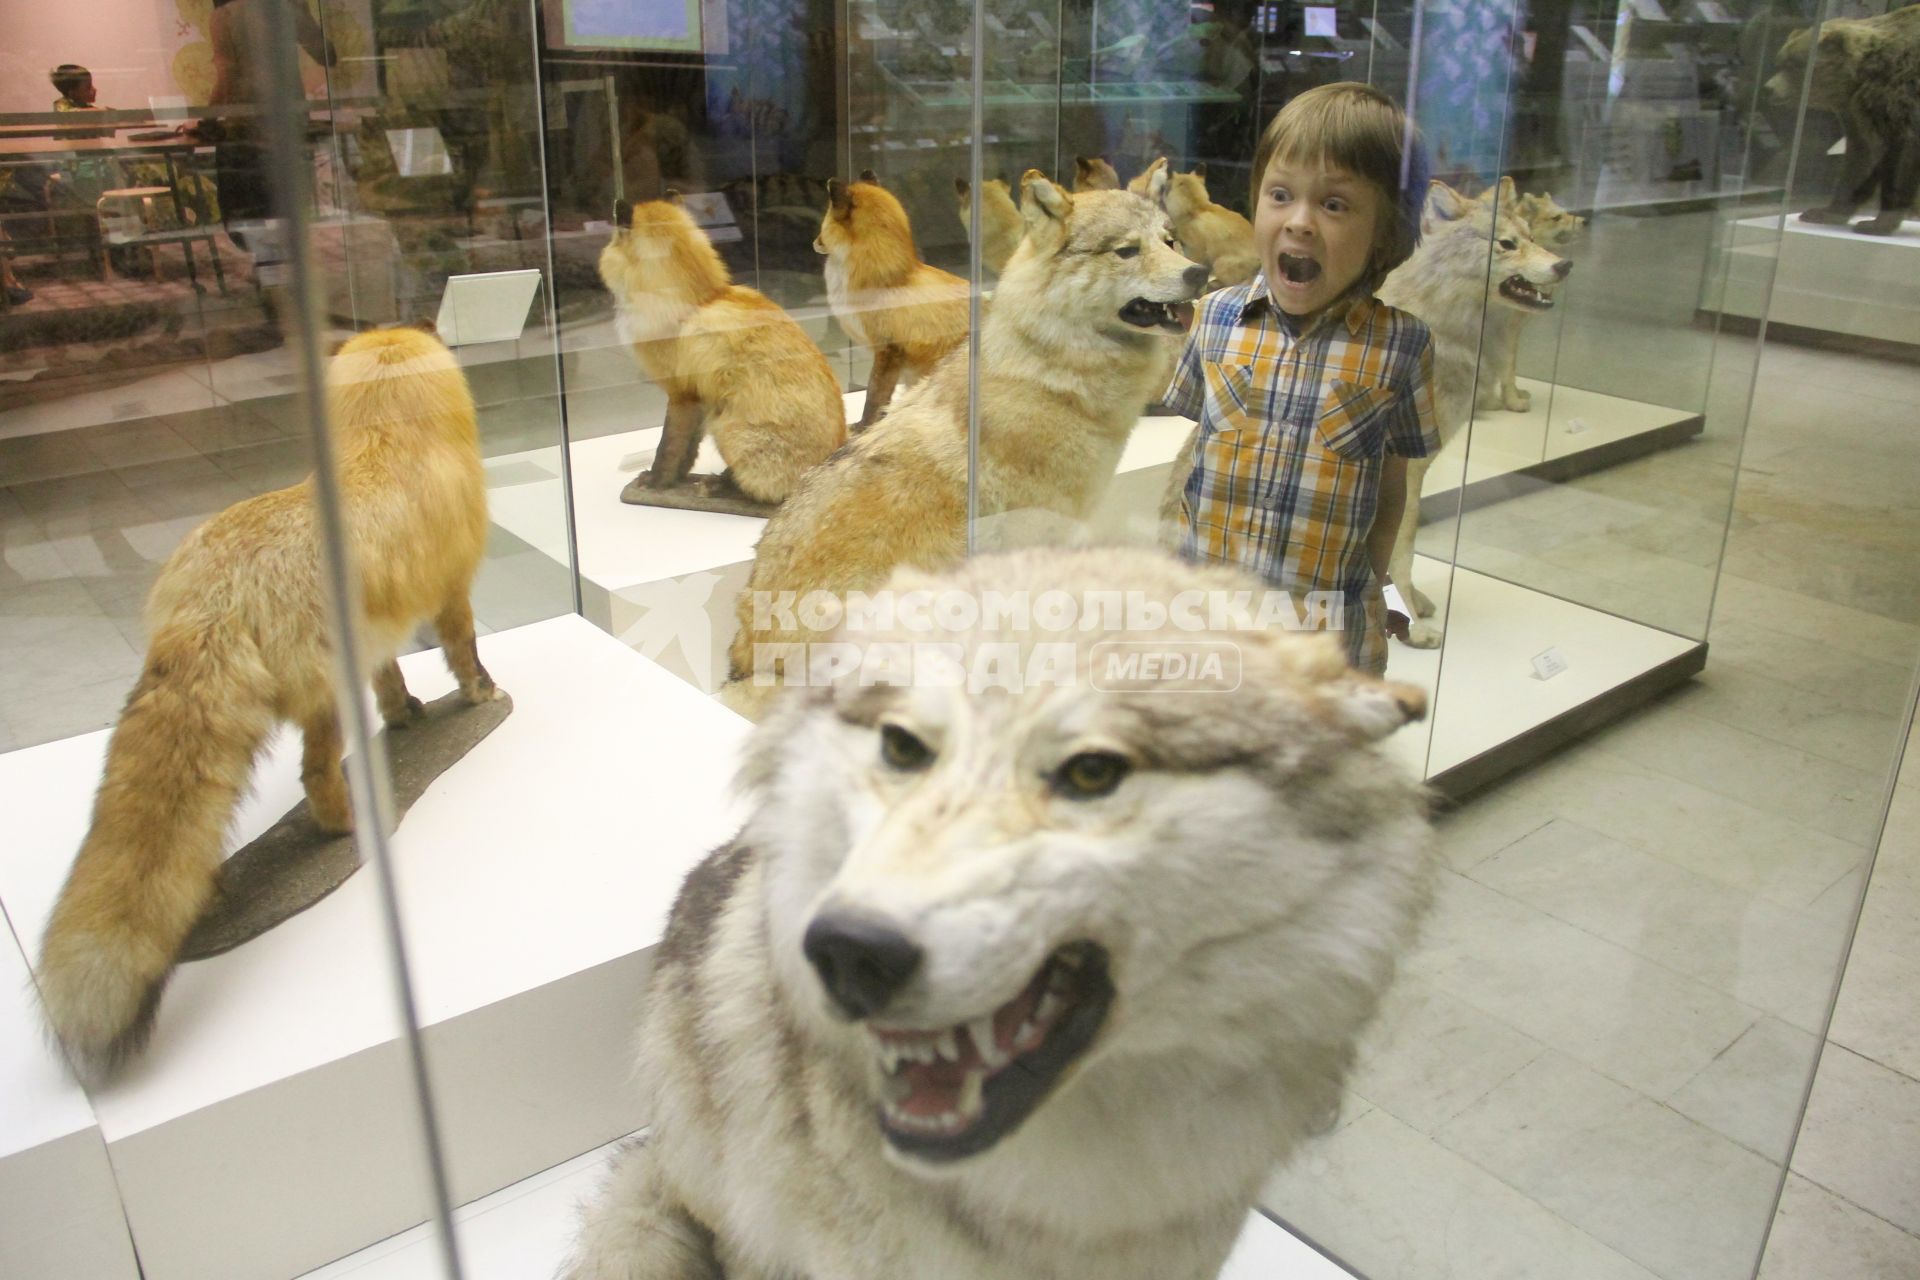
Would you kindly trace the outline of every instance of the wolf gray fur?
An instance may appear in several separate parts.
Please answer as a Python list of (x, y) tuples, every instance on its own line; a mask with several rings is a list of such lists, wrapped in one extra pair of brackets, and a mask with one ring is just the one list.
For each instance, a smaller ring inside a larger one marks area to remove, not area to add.
[[(1425, 708), (1422, 692), (1352, 672), (1330, 636), (1274, 630), (1191, 631), (1168, 624), (1122, 638), (1155, 644), (1232, 643), (1240, 656), (1240, 685), (1119, 678), (1093, 688), (1095, 648), (1115, 633), (984, 629), (945, 634), (966, 670), (995, 644), (1030, 660), (1041, 643), (1067, 642), (1075, 678), (1012, 691), (840, 682), (783, 693), (749, 742), (740, 782), (753, 807), (741, 833), (688, 876), (649, 978), (639, 1074), (655, 1119), (646, 1140), (625, 1150), (585, 1220), (566, 1280), (1199, 1280), (1217, 1275), (1266, 1174), (1335, 1111), (1356, 1046), (1429, 897), (1432, 862), (1425, 793), (1378, 743)], [(1186, 591), (1259, 592), (1260, 582), (1234, 569), (1190, 567), (1149, 550), (1030, 551), (978, 558), (937, 579), (902, 570), (894, 589), (1023, 595), (1136, 591), (1164, 606)], [(881, 629), (863, 637), (883, 644), (927, 637)]]

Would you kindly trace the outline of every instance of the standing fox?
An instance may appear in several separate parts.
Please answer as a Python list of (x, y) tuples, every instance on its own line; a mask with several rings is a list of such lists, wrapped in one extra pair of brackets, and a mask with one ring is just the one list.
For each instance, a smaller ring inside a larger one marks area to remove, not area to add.
[[(212, 896), (225, 833), (260, 749), (278, 722), (292, 722), (304, 733), (302, 779), (314, 821), (329, 834), (352, 829), (323, 608), (318, 524), (311, 479), (235, 504), (192, 532), (164, 565), (147, 603), (147, 658), (111, 738), (91, 825), (51, 916), (42, 947), (38, 984), (52, 1028), (84, 1078), (103, 1079), (143, 1045), (179, 948)], [(468, 592), (485, 548), (488, 519), (473, 400), (461, 371), (440, 341), (418, 330), (389, 328), (349, 340), (328, 369), (328, 408), (344, 495), (344, 518), (361, 590), (359, 629), (382, 717), (389, 726), (406, 725), (422, 708), (407, 690), (394, 655), (421, 622), (432, 620), (464, 695), (477, 704), (500, 696), (478, 658)]]
[(968, 332), (968, 286), (961, 278), (923, 263), (918, 256), (906, 211), (869, 171), (852, 184), (829, 180), (829, 203), (813, 248), (826, 257), (825, 276), (831, 309), (852, 338), (871, 349), (873, 360), (860, 429), (876, 421), (890, 401), (903, 370), (922, 378), (947, 354), (966, 340)]
[(673, 192), (664, 200), (615, 207), (615, 233), (598, 260), (601, 278), (615, 298), (621, 339), (631, 344), (638, 362), (669, 396), (665, 426), (652, 468), (641, 479), (650, 488), (682, 484), (694, 464), (702, 431), (710, 431), (736, 488), (755, 501), (776, 504), (784, 500), (800, 476), (845, 442), (845, 405), (838, 381), (823, 354), (784, 310), (755, 290), (733, 284), (724, 262)]
[[(1001, 272), (1024, 236), (1024, 223), (1019, 209), (1012, 198), (1007, 182), (999, 178), (983, 181), (980, 194), (984, 238), (979, 241), (982, 260), (985, 266), (997, 276)], [(955, 180), (959, 217), (972, 242), (970, 184), (966, 178)]]
[(1192, 172), (1172, 174), (1167, 180), (1164, 203), (1177, 239), (1187, 256), (1209, 268), (1213, 287), (1227, 287), (1248, 281), (1260, 270), (1260, 260), (1254, 246), (1252, 225), (1247, 218), (1210, 200), (1205, 183), (1205, 164), (1198, 164)]

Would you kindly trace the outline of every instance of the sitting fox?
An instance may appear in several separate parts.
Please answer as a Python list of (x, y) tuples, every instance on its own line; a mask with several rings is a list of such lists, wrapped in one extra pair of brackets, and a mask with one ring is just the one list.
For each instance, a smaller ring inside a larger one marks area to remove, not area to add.
[(669, 396), (665, 427), (651, 470), (642, 479), (650, 487), (672, 487), (684, 482), (694, 462), (702, 434), (710, 432), (735, 487), (754, 501), (776, 504), (784, 500), (802, 474), (825, 459), (846, 440), (845, 407), (839, 382), (822, 352), (784, 310), (756, 290), (734, 284), (724, 263), (674, 191), (664, 200), (615, 207), (616, 228), (599, 261), (599, 273), (615, 300), (620, 331), (641, 365)]
[[(83, 1078), (103, 1079), (143, 1045), (179, 949), (213, 894), (225, 834), (261, 747), (277, 724), (290, 721), (304, 732), (302, 779), (315, 824), (330, 834), (352, 829), (321, 580), (321, 544), (312, 480), (236, 503), (189, 534), (163, 567), (147, 603), (148, 654), (110, 741), (90, 828), (55, 906), (42, 946), (37, 980), (51, 1026)], [(382, 718), (397, 728), (420, 713), (393, 658), (421, 622), (432, 621), (466, 698), (477, 704), (500, 696), (477, 655), (468, 591), (483, 556), (489, 523), (473, 401), (465, 378), (444, 345), (419, 329), (385, 329), (356, 336), (333, 359), (328, 374), (328, 409), (344, 496), (344, 520), (360, 586), (359, 630)]]

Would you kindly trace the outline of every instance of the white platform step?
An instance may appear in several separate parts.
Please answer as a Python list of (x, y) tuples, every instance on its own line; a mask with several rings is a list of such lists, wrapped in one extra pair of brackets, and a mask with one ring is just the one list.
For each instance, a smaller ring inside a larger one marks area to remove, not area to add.
[[(1763, 313), (1771, 323), (1894, 342), (1920, 343), (1920, 222), (1908, 221), (1890, 237), (1863, 235), (1848, 227), (1811, 224), (1791, 215), (1742, 218), (1733, 225), (1730, 260), (1721, 308), (1727, 314), (1758, 319)], [(1862, 211), (1855, 221), (1871, 217), (1872, 209)]]
[[(726, 795), (744, 721), (572, 615), (481, 638), (482, 659), (516, 702), (512, 716), (414, 804), (394, 841), (415, 989), (457, 1200), (485, 1194), (645, 1123), (628, 1077), (638, 989), (683, 874), (738, 826)], [(165, 994), (153, 1042), (125, 1077), (93, 1099), (147, 1280), (234, 1280), (292, 1276), (420, 1221), (427, 1212), (411, 1094), (403, 1085), (389, 967), (370, 874), (360, 874), (310, 910), (230, 954), (183, 966)], [(12, 838), (0, 847), (0, 897), (29, 955), (85, 828), (108, 734), (100, 732), (0, 756), (0, 810), (9, 814)], [(24, 1001), (3, 1007), (0, 1097), (24, 1102), (0, 1108), (0, 1176), (15, 1177), (15, 1162), (83, 1130), (81, 1108)], [(246, 840), (298, 800), (298, 745), (289, 734), (278, 739), (234, 828)], [(453, 687), (436, 650), (402, 659), (414, 692), (429, 699)]]
[[(455, 1227), (465, 1280), (522, 1280), (553, 1275), (569, 1248), (577, 1223), (578, 1206), (594, 1192), (618, 1144), (610, 1144), (456, 1210)], [(1219, 1280), (1351, 1280), (1350, 1275), (1264, 1216), (1252, 1214), (1233, 1254)], [(445, 1280), (436, 1243), (424, 1225), (314, 1271), (301, 1280)]]

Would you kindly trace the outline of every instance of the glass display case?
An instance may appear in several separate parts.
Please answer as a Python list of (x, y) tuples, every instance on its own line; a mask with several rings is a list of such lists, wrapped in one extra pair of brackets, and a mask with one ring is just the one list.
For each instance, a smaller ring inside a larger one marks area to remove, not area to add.
[[(1755, 1274), (1913, 712), (1912, 464), (1889, 408), (1912, 389), (1915, 224), (1878, 236), (1797, 216), (1857, 183), (1818, 61), (1790, 55), (1797, 29), (1874, 15), (1651, 0), (1566, 5), (757, 0), (635, 6), (575, 0), (116, 0), (115, 23), (9, 13), (0, 109), (0, 807), (0, 894), (17, 997), (0, 1010), (0, 1271), (10, 1276), (299, 1277), (382, 1260), (395, 1276), (550, 1274), (610, 1147), (654, 1119), (630, 1075), (642, 992), (682, 879), (744, 819), (731, 781), (759, 710), (755, 643), (824, 641), (799, 598), (879, 589), (889, 571), (1026, 546), (1182, 547), (1208, 430), (1169, 407), (1186, 302), (1245, 285), (1258, 268), (1256, 147), (1275, 112), (1315, 86), (1360, 81), (1406, 107), (1431, 169), (1420, 244), (1378, 292), (1432, 335), (1438, 450), (1417, 463), (1393, 562), (1411, 617), (1386, 645), (1386, 678), (1419, 688), (1428, 712), (1384, 745), (1440, 809), (1437, 903), (1325, 1129), (1271, 1178), (1226, 1276), (1429, 1277), (1442, 1256), (1477, 1273), (1731, 1277)], [(387, 510), (395, 541), (372, 542), (366, 458), (344, 430), (358, 335), (426, 323), (403, 377), (454, 379), (471, 393), (475, 439), (457, 447), (467, 506)], [(160, 885), (191, 904), (132, 948), (147, 959), (127, 1028), (63, 1060), (42, 1032), (72, 1009), (56, 904), (72, 867), (121, 831), (150, 860), (95, 907), (131, 937)], [(192, 610), (247, 582), (264, 600), (237, 641)], [(376, 609), (356, 593), (446, 561), (440, 594)], [(189, 962), (204, 915), (242, 916), (236, 941)], [(185, 695), (167, 681), (226, 662)]]

